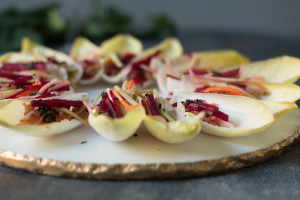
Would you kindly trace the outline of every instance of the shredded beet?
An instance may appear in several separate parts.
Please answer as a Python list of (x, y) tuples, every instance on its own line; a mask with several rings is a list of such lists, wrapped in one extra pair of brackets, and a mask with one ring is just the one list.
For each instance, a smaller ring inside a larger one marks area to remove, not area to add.
[(202, 92), (206, 89), (210, 87), (206, 85), (205, 86), (196, 88), (194, 92)]
[(14, 71), (31, 70), (42, 70), (46, 69), (47, 65), (45, 62), (32, 62), (30, 63), (3, 63), (2, 66), (1, 70), (6, 71)]
[(142, 83), (147, 80), (146, 79), (144, 76), (139, 76), (141, 77), (137, 77), (133, 79), (134, 83), (137, 84)]
[(229, 118), (230, 117), (226, 114), (220, 111), (214, 111), (212, 115), (213, 116), (217, 117), (227, 122), (228, 122)]
[(118, 68), (115, 64), (112, 64), (108, 65), (105, 69), (105, 74), (109, 75), (109, 76), (117, 74), (121, 71), (121, 68)]
[[(205, 70), (202, 70), (192, 69), (193, 73), (195, 73), (197, 75), (204, 75), (208, 73), (210, 73)], [(188, 75), (191, 73), (188, 71), (183, 73), (185, 74), (183, 75)]]
[[(118, 74), (121, 70), (121, 68), (117, 67), (118, 66), (114, 63), (112, 63), (105, 67), (105, 73), (108, 75), (114, 75)], [(122, 62), (123, 66), (129, 63), (135, 56), (134, 54), (126, 54), (128, 55), (124, 55), (120, 57), (120, 61)]]
[(133, 79), (135, 84), (139, 84), (142, 83), (147, 80), (145, 74), (146, 73), (148, 73), (143, 69), (140, 67), (143, 65), (148, 66), (153, 58), (158, 56), (161, 52), (160, 49), (153, 54), (144, 59), (134, 63), (131, 65), (131, 69), (127, 76), (128, 79)]
[(56, 59), (52, 57), (49, 57), (47, 58), (48, 62), (49, 62), (53, 64), (60, 65), (65, 65), (66, 63), (62, 61), (62, 62), (57, 61)]
[(99, 106), (99, 111), (104, 112), (105, 112), (107, 107), (106, 102), (106, 98), (108, 98), (108, 97), (107, 93), (105, 93), (102, 99), (102, 100), (98, 106)]
[(141, 65), (149, 65), (151, 60), (155, 57), (156, 57), (162, 52), (159, 50), (157, 51), (153, 54), (142, 60), (132, 64), (131, 67), (132, 69), (139, 68), (140, 68)]
[(246, 85), (242, 84), (234, 83), (230, 83), (228, 84), (233, 85), (238, 87), (244, 90), (246, 89)]
[[(14, 79), (12, 80), (17, 79), (23, 77), (27, 77), (27, 75), (24, 75), (10, 74), (0, 72), (0, 77), (10, 79)], [(0, 69), (1, 71), (1, 67)]]
[(91, 66), (96, 64), (97, 63), (93, 60), (89, 60), (85, 59), (86, 60), (81, 61), (81, 64), (87, 66)]
[(117, 118), (120, 118), (121, 116), (117, 103), (115, 98), (116, 98), (111, 90), (110, 89), (109, 93), (112, 99), (112, 107), (113, 105), (115, 112), (116, 110), (116, 114)]
[[(210, 111), (214, 112), (219, 110), (220, 109), (216, 106), (206, 103), (201, 100), (197, 99), (198, 100), (186, 100), (185, 102), (181, 102), (185, 107), (186, 108), (197, 111), (205, 110), (206, 111)], [(177, 103), (175, 103), (171, 105), (174, 107), (177, 107)]]
[(202, 102), (204, 101), (199, 100), (191, 101), (187, 100), (186, 104), (189, 105), (191, 103), (192, 105), (199, 106), (205, 110), (210, 111), (215, 111), (219, 110), (218, 107), (207, 103)]
[(52, 99), (44, 100), (40, 99), (38, 100), (32, 100), (31, 102), (31, 106), (35, 107), (39, 107), (44, 106), (54, 107), (59, 108), (57, 107), (70, 108), (72, 106), (77, 108), (82, 106), (83, 104), (83, 102), (81, 101), (68, 100), (60, 99)]
[(65, 86), (60, 88), (59, 88), (55, 90), (51, 90), (51, 92), (56, 91), (58, 92), (63, 91), (69, 91), (70, 90), (70, 86)]
[(129, 53), (131, 54), (122, 55), (120, 59), (123, 64), (125, 65), (129, 63), (135, 56), (136, 55)]
[(160, 115), (160, 112), (155, 100), (153, 96), (153, 94), (147, 94), (145, 95), (146, 99), (146, 102), (149, 108), (152, 115)]
[(33, 78), (32, 76), (24, 76), (26, 77), (21, 77), (9, 83), (11, 85), (15, 85), (17, 87), (22, 87), (25, 83)]
[(232, 70), (225, 72), (221, 73), (215, 72), (213, 72), (213, 76), (226, 77), (239, 77), (240, 68)]
[(166, 75), (166, 76), (173, 79), (178, 80), (179, 80), (181, 79), (177, 77), (169, 74)]
[(105, 102), (106, 102), (107, 107), (107, 111), (110, 117), (114, 118), (118, 118), (116, 110), (115, 110), (113, 105), (112, 104), (112, 103), (109, 98), (106, 98)]
[(23, 93), (27, 92), (28, 91), (37, 91), (45, 84), (41, 84), (39, 85), (31, 86), (24, 89), (16, 93), (15, 94), (8, 97), (5, 99), (13, 99), (22, 94)]

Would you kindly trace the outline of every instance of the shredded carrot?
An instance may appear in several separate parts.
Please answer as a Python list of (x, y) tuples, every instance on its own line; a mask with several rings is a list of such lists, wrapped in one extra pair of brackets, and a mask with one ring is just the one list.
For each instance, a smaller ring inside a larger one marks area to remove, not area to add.
[(29, 90), (18, 95), (12, 98), (15, 99), (26, 96), (30, 95), (32, 92), (36, 91), (36, 89), (31, 89), (33, 90)]
[(120, 54), (127, 56), (125, 55), (132, 55), (134, 54), (129, 51), (124, 51)]
[(249, 97), (248, 95), (236, 89), (228, 87), (222, 86), (214, 86), (212, 87), (207, 88), (202, 92), (209, 93), (219, 93), (223, 94), (232, 95), (244, 96)]
[(130, 110), (136, 108), (141, 105), (141, 103), (134, 105), (133, 106), (126, 103), (123, 99), (118, 93), (116, 90), (112, 90), (112, 91), (115, 96), (116, 97), (117, 97), (119, 102), (125, 107)]
[(132, 89), (133, 83), (134, 83), (133, 79), (131, 79), (128, 86), (128, 89)]
[(34, 82), (33, 86), (35, 86), (41, 84), (41, 83), (38, 79)]

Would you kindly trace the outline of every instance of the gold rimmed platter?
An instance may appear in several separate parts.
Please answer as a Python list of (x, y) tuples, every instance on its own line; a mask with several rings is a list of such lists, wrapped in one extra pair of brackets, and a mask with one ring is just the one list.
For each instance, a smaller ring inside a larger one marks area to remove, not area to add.
[[(212, 136), (206, 134), (202, 134), (187, 142), (180, 144), (166, 144), (154, 138), (142, 127), (138, 130), (137, 134), (128, 140), (121, 142), (115, 142), (107, 141), (91, 129), (83, 126), (64, 134), (46, 138), (38, 138), (22, 135), (10, 129), (4, 127), (0, 127), (0, 162), (4, 165), (24, 170), (35, 173), (55, 176), (77, 178), (122, 180), (133, 179), (167, 179), (196, 177), (220, 173), (258, 164), (280, 154), (300, 139), (299, 126), (300, 128), (300, 110), (297, 109), (287, 115), (277, 119), (274, 124), (262, 132), (254, 135), (244, 137), (232, 138), (227, 138)], [(93, 100), (97, 94), (99, 94), (104, 87), (100, 88), (93, 86), (88, 89)], [(79, 88), (78, 90), (88, 90), (85, 88)]]

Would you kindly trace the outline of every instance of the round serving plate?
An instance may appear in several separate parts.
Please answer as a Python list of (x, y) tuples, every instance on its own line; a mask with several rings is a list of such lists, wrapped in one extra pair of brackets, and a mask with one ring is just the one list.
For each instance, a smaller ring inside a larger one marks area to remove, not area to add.
[[(182, 178), (195, 177), (225, 172), (244, 167), (258, 164), (279, 154), (286, 150), (294, 143), (300, 139), (299, 126), (300, 128), (300, 110), (296, 109), (288, 115), (278, 118), (273, 125), (262, 132), (251, 136), (232, 138), (217, 137), (201, 133), (196, 137), (189, 141), (181, 144), (166, 144), (154, 138), (142, 127), (137, 131), (136, 135), (125, 141), (121, 142), (113, 142), (106, 140), (99, 135), (92, 129), (88, 128), (83, 125), (71, 131), (61, 135), (51, 137), (39, 138), (27, 136), (2, 126), (0, 128), (0, 162), (4, 165), (36, 173), (64, 177), (98, 179), (149, 179)], [(107, 87), (111, 87), (111, 85), (100, 83), (98, 85), (76, 88), (78, 92), (85, 91), (90, 93), (91, 97), (91, 101)]]

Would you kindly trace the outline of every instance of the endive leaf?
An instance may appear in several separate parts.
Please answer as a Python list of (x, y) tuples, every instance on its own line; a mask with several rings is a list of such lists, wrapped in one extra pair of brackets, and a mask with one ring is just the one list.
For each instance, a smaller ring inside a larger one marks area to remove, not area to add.
[(184, 101), (188, 99), (200, 99), (205, 100), (209, 103), (213, 103), (218, 104), (219, 110), (229, 115), (229, 121), (236, 126), (231, 128), (214, 126), (206, 122), (202, 121), (202, 131), (210, 134), (219, 136), (230, 137), (244, 136), (254, 134), (259, 132), (263, 130), (269, 126), (273, 123), (274, 119), (273, 113), (262, 102), (247, 97), (239, 96), (232, 96), (217, 94), (191, 93), (187, 92), (175, 92), (171, 101), (172, 102), (177, 102)]
[[(22, 53), (16, 52), (10, 52), (3, 54), (0, 58), (0, 64), (2, 64), (4, 62), (28, 62), (37, 61), (37, 59), (33, 56), (35, 55)], [(42, 61), (44, 61), (43, 59)]]
[(78, 61), (83, 60), (92, 55), (92, 56), (96, 56), (95, 57), (100, 55), (100, 48), (85, 37), (76, 37), (74, 41), (71, 48), (70, 55), (73, 58)]
[(280, 56), (282, 57), (278, 57), (265, 60), (261, 61), (253, 62), (246, 65), (244, 67), (241, 74), (241, 78), (250, 78), (256, 76), (261, 76), (263, 77), (265, 82), (288, 83), (292, 83), (296, 81), (297, 81), (300, 76), (300, 59), (295, 57), (287, 56)]
[(122, 141), (127, 139), (134, 134), (139, 127), (145, 115), (144, 107), (140, 106), (127, 112), (126, 115), (121, 118), (112, 118), (103, 114), (97, 115), (90, 113), (88, 120), (92, 128), (99, 134), (105, 138), (112, 141)]
[(265, 82), (260, 84), (267, 90), (268, 94), (261, 97), (261, 100), (265, 100), (282, 102), (286, 101), (287, 102), (293, 102), (297, 101), (300, 97), (300, 87), (297, 85), (290, 83), (269, 83)]
[(70, 54), (72, 58), (79, 62), (81, 62), (85, 60), (93, 60), (91, 61), (97, 60), (95, 66), (93, 66), (96, 70), (92, 77), (86, 79), (82, 77), (79, 83), (83, 85), (87, 85), (95, 83), (101, 79), (101, 67), (99, 62), (98, 61), (100, 58), (100, 48), (94, 44), (89, 40), (87, 38), (81, 37), (77, 37), (74, 41), (71, 50)]
[(100, 47), (101, 50), (101, 54), (106, 55), (108, 55), (112, 53), (120, 53), (124, 51), (128, 51), (134, 53), (134, 54), (138, 54), (142, 52), (143, 47), (141, 42), (136, 38), (131, 35), (127, 34), (119, 34), (103, 42)]
[(67, 66), (64, 67), (67, 71), (69, 76), (69, 80), (73, 83), (74, 83), (78, 82), (81, 77), (83, 73), (83, 70), (81, 66), (77, 63), (69, 56), (63, 53), (41, 45), (29, 40), (29, 38), (23, 38), (22, 43), (22, 48), (21, 48), (23, 53), (32, 54), (42, 57), (41, 56), (48, 58), (53, 58), (59, 62), (65, 62)]
[[(3, 54), (0, 58), (0, 65), (5, 62), (18, 63), (18, 62), (21, 63), (38, 62), (39, 61), (43, 62), (47, 62), (47, 59), (44, 57), (39, 57), (35, 55), (26, 53), (14, 52), (10, 52)], [(65, 68), (61, 68), (55, 65), (51, 64), (48, 63), (47, 67), (45, 72), (34, 71), (34, 73), (39, 74), (40, 72), (42, 76), (46, 74), (46, 79), (52, 79), (56, 78), (60, 80), (66, 80), (68, 79), (68, 75), (66, 70)]]
[(288, 114), (292, 111), (297, 108), (297, 104), (296, 104), (292, 102), (282, 102), (266, 101), (262, 101), (272, 112), (273, 113), (275, 118), (283, 116)]
[(164, 59), (167, 58), (171, 60), (173, 60), (177, 58), (182, 55), (183, 51), (183, 48), (179, 40), (175, 38), (169, 37), (157, 45), (150, 48), (146, 50), (142, 53), (141, 58), (145, 58), (153, 54), (157, 51), (160, 50), (161, 52), (158, 56)]
[[(55, 122), (42, 125), (18, 125), (20, 120), (24, 119), (24, 115), (25, 111), (24, 103), (30, 103), (30, 100), (20, 100), (10, 99), (6, 100), (0, 100), (0, 124), (17, 131), (20, 133), (27, 135), (45, 137), (43, 136), (48, 136), (60, 134), (68, 131), (82, 124), (76, 119), (69, 120), (65, 119), (59, 122)], [(76, 93), (72, 94), (69, 94), (65, 96), (46, 98), (48, 99), (52, 99), (56, 98), (72, 100), (83, 100), (88, 101), (88, 97), (89, 98), (87, 93)]]
[(197, 68), (201, 68), (213, 70), (221, 70), (229, 68), (239, 67), (242, 65), (249, 63), (249, 59), (245, 57), (237, 51), (229, 49), (230, 50), (214, 50), (208, 51), (194, 52), (193, 54), (197, 56), (199, 60), (197, 64)]
[(189, 122), (179, 121), (166, 122), (161, 116), (151, 116), (147, 115), (144, 119), (144, 124), (147, 129), (153, 136), (162, 141), (168, 143), (179, 143), (184, 142), (191, 139), (197, 135), (198, 135), (201, 129), (201, 125), (200, 121)]
[[(105, 60), (113, 54), (119, 54), (126, 51), (134, 54), (137, 56), (142, 52), (143, 48), (142, 43), (136, 38), (128, 34), (119, 34), (103, 42), (101, 46), (100, 45), (102, 56), (103, 54), (104, 58)], [(104, 66), (101, 71), (102, 71), (102, 77), (106, 82), (114, 84), (119, 83), (127, 74), (130, 70), (130, 66), (129, 64), (125, 66), (122, 66), (122, 70), (117, 74), (113, 76), (106, 75), (104, 71), (105, 70)]]

